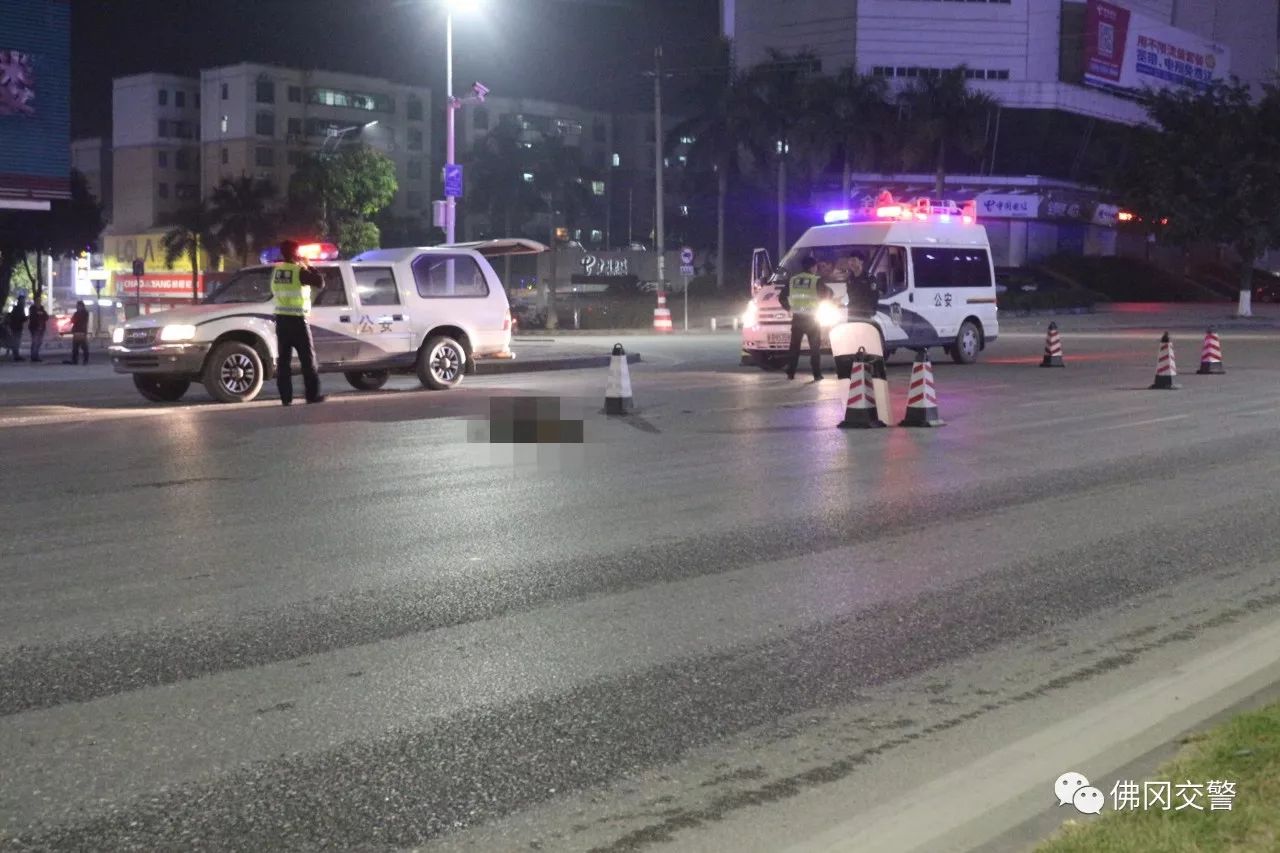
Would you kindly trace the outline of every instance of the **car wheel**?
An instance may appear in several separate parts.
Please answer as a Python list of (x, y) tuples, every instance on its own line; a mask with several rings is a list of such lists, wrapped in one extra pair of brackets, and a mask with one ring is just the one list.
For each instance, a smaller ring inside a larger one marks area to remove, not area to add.
[(976, 324), (972, 320), (967, 320), (961, 325), (954, 344), (948, 349), (953, 360), (959, 364), (971, 364), (975, 362), (981, 349), (981, 334)]
[(133, 374), (133, 380), (136, 388), (144, 398), (152, 402), (175, 402), (181, 399), (189, 388), (191, 383), (188, 379), (172, 376), (149, 374)]
[(461, 383), (466, 368), (467, 354), (464, 348), (455, 340), (446, 336), (432, 336), (420, 350), (416, 368), (419, 379), (423, 386), (432, 390), (445, 390), (455, 387)]
[(775, 371), (783, 369), (788, 362), (789, 357), (785, 356), (780, 356), (757, 352), (753, 354), (753, 359), (756, 365), (763, 370), (768, 371)]
[(227, 341), (215, 347), (205, 363), (202, 381), (208, 391), (218, 402), (227, 403), (247, 402), (256, 398), (262, 389), (264, 378), (263, 363), (258, 353), (252, 346), (234, 341)]
[(349, 371), (344, 373), (345, 377), (350, 385), (357, 390), (364, 391), (375, 391), (383, 387), (389, 379), (390, 374), (389, 370), (371, 370), (367, 371)]

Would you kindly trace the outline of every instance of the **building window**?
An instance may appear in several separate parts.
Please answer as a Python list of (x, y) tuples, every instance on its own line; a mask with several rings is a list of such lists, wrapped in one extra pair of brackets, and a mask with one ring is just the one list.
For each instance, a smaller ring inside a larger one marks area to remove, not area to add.
[(175, 106), (179, 108), (185, 108), (185, 92), (181, 91), (175, 91), (174, 98)]
[(408, 178), (414, 180), (420, 180), (423, 176), (423, 163), (421, 159), (414, 159), (408, 160), (407, 171)]
[(408, 143), (408, 149), (411, 151), (419, 151), (423, 150), (423, 133), (420, 129), (414, 128), (410, 128), (407, 135)]
[[(873, 66), (871, 72), (874, 76), (911, 78), (922, 77), (936, 77), (949, 70), (949, 68), (912, 66), (908, 67)], [(966, 68), (963, 76), (967, 79), (1010, 80), (1010, 73), (1008, 69), (995, 69)], [(1002, 0), (975, 0), (979, 2), (999, 2)]]
[(689, 209), (688, 205), (682, 204), (678, 206), (679, 212), (682, 217), (687, 217), (689, 214)]
[(166, 106), (168, 102), (168, 91), (162, 88), (158, 90), (158, 104), (161, 106)]
[(615, 152), (612, 156), (612, 165), (615, 169), (621, 166), (620, 154)]
[(255, 148), (255, 164), (257, 167), (268, 168), (273, 167), (275, 162), (274, 157), (274, 150), (270, 147), (260, 146)]
[(171, 123), (171, 128), (174, 136), (181, 139), (190, 139), (194, 138), (194, 128), (191, 122), (183, 121), (175, 121)]
[(301, 103), (302, 99), (302, 88), (298, 86), (294, 86), (290, 85), (287, 90), (287, 98), (290, 103)]
[(303, 131), (302, 119), (290, 117), (287, 121), (287, 131), (290, 136), (300, 136)]
[(255, 126), (256, 134), (264, 136), (274, 136), (274, 118), (273, 114), (267, 113), (259, 113), (256, 117)]
[(602, 170), (608, 167), (608, 154), (603, 150), (597, 150), (594, 157), (594, 161), (597, 168)]
[(600, 230), (592, 229), (590, 238), (591, 242), (596, 243), (600, 243), (603, 239), (603, 234)]
[(191, 171), (195, 169), (196, 165), (193, 159), (193, 152), (189, 149), (179, 149), (175, 155), (175, 166), (178, 171)]
[(407, 207), (412, 210), (420, 210), (423, 206), (423, 194), (419, 191), (409, 191), (407, 194)]
[(229, 150), (224, 147), (221, 150), (220, 159), (222, 165), (227, 165), (229, 162)]
[(158, 196), (162, 199), (167, 199), (169, 196), (169, 185), (165, 182), (160, 182), (158, 185)]
[(162, 150), (157, 153), (157, 160), (159, 168), (167, 168), (168, 164), (168, 152)]
[(308, 90), (307, 97), (308, 102), (319, 105), (339, 107), (391, 113), (395, 112), (394, 99), (386, 95), (380, 95), (325, 88), (313, 88)]
[(598, 143), (604, 143), (607, 139), (607, 127), (601, 122), (596, 122), (593, 126), (593, 140)]
[(533, 173), (529, 172), (525, 172), (522, 174), (523, 180), (527, 183), (533, 183), (535, 177)]
[(228, 100), (229, 96), (229, 88), (227, 83), (221, 83), (220, 88), (220, 94), (221, 100)]
[(487, 108), (480, 107), (474, 110), (474, 128), (482, 130), (487, 130), (490, 126), (490, 115)]
[(198, 185), (192, 184), (177, 184), (175, 187), (175, 197), (181, 200), (193, 200), (197, 198), (199, 193), (199, 189)]
[(688, 135), (684, 135), (680, 137), (680, 143), (684, 145), (690, 145), (694, 144), (696, 140), (695, 137)]
[(275, 89), (274, 82), (270, 80), (259, 79), (256, 85), (256, 101), (259, 103), (275, 103)]
[(162, 138), (168, 138), (169, 134), (168, 125), (169, 125), (168, 121), (164, 119), (158, 120), (157, 135)]
[(304, 156), (303, 151), (292, 149), (287, 152), (287, 164), (291, 167), (297, 167), (303, 162)]
[(407, 101), (407, 115), (409, 120), (423, 120), (423, 104), (420, 98), (410, 96)]
[(606, 186), (604, 181), (592, 181), (591, 186), (593, 194), (597, 196), (602, 196), (605, 194)]

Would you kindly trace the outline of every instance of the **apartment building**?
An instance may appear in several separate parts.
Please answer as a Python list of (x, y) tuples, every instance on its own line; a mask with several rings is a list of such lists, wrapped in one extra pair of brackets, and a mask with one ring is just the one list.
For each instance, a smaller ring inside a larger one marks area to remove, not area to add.
[(165, 74), (150, 73), (115, 79), (113, 89), (113, 126), (111, 152), (112, 196), (109, 216), (113, 232), (138, 233), (169, 220), (181, 207), (200, 199), (199, 147), (200, 129), (200, 87), (197, 79)]

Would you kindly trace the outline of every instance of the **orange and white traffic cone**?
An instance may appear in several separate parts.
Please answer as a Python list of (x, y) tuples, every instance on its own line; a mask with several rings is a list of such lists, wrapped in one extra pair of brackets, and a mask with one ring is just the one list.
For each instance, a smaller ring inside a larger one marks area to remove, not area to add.
[(1149, 389), (1176, 390), (1182, 386), (1175, 384), (1176, 372), (1176, 365), (1173, 347), (1168, 331), (1162, 335), (1157, 364), (1157, 369), (1154, 381)]
[(655, 332), (665, 333), (669, 333), (673, 331), (673, 327), (671, 313), (666, 303), (665, 293), (659, 289), (657, 296), (657, 306), (654, 311), (654, 317), (653, 328)]
[(1041, 367), (1065, 367), (1060, 334), (1056, 322), (1051, 322), (1048, 327), (1046, 338), (1045, 349)]
[(932, 427), (945, 425), (944, 421), (939, 417), (936, 394), (933, 381), (932, 366), (925, 349), (920, 349), (913, 365), (908, 394), (907, 408), (904, 419), (898, 425), (902, 427)]
[(874, 393), (866, 363), (858, 360), (852, 363), (848, 399), (844, 419), (837, 427), (844, 429), (855, 428), (878, 428), (887, 426), (878, 417)]
[(1225, 368), (1222, 357), (1220, 338), (1212, 326), (1207, 331), (1203, 342), (1200, 367), (1197, 373), (1204, 375), (1220, 375), (1225, 374)]

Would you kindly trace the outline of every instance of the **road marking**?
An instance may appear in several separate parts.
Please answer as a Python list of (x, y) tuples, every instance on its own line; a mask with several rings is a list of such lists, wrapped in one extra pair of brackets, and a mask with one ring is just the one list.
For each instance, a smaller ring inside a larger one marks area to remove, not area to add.
[(1133, 422), (1128, 422), (1120, 424), (1093, 428), (1089, 431), (1101, 431), (1135, 427), (1179, 420), (1189, 418), (1190, 414), (1181, 414)]

